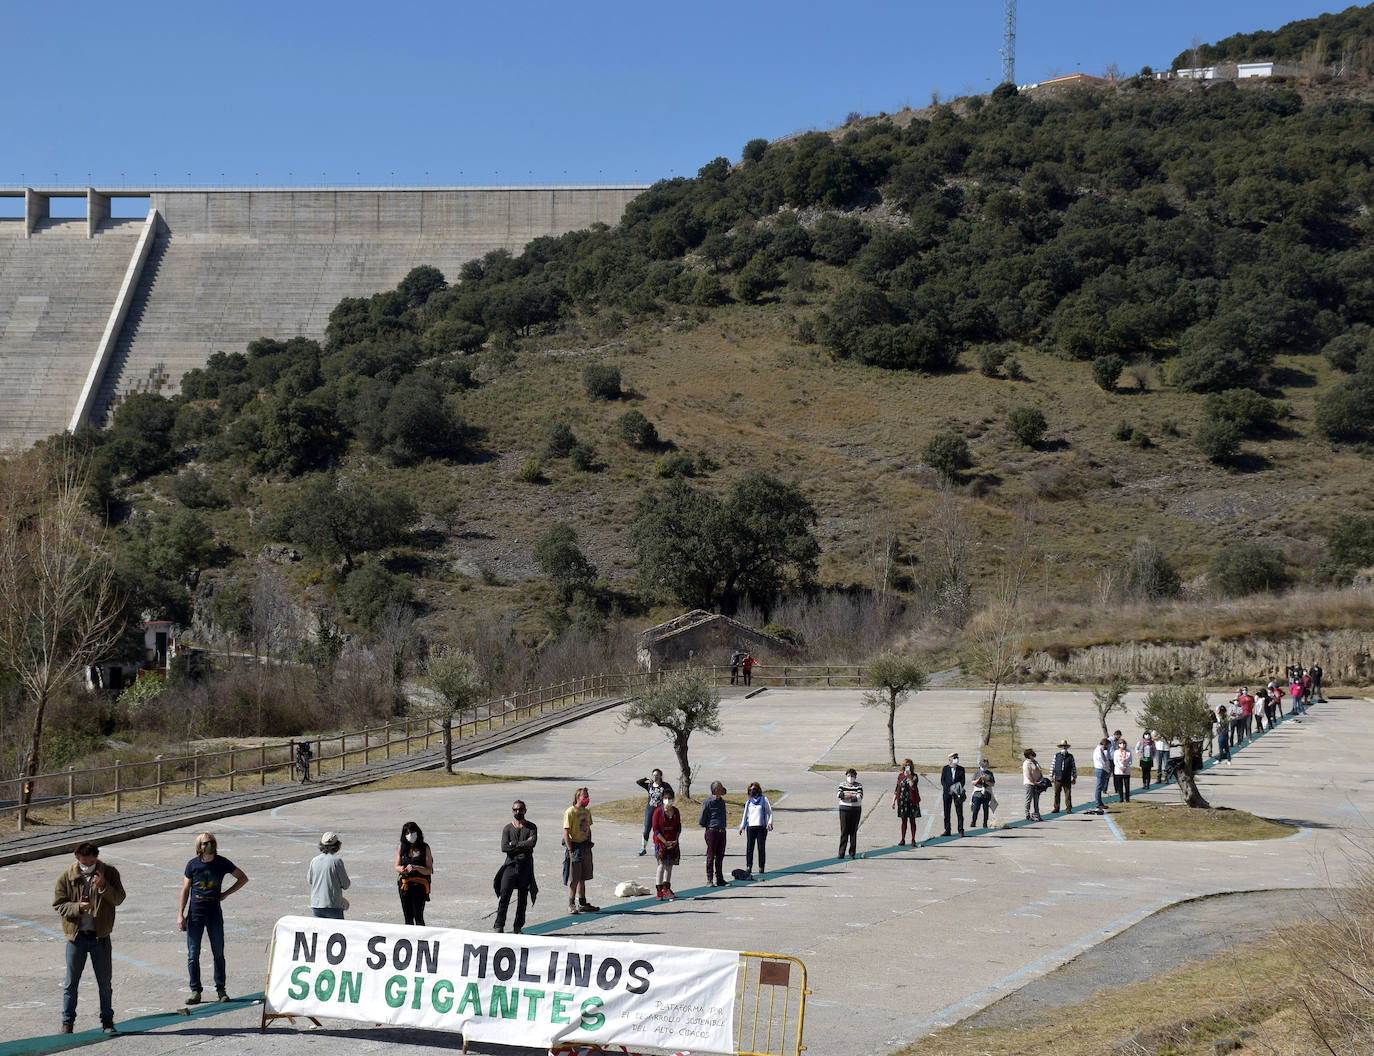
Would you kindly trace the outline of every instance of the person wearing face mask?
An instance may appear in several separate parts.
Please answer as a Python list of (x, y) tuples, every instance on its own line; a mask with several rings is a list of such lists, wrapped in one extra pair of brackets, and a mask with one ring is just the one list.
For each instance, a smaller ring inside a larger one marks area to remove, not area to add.
[(430, 899), (433, 870), (433, 860), (431, 848), (425, 840), (420, 825), (408, 820), (403, 826), (396, 856), (395, 867), (399, 896), (405, 924), (410, 925), (425, 926), (424, 907)]
[(672, 870), (680, 861), (680, 840), (682, 828), (681, 814), (676, 807), (673, 792), (667, 791), (660, 806), (653, 815), (651, 826), (657, 864), (656, 871), (656, 892), (658, 900), (675, 899), (676, 895), (671, 886)]
[(117, 868), (99, 861), (99, 849), (94, 843), (84, 842), (75, 847), (75, 862), (59, 876), (54, 889), (53, 906), (61, 918), (67, 944), (61, 1027), (61, 1033), (73, 1033), (77, 1007), (78, 985), (87, 960), (91, 961), (99, 994), (101, 1028), (107, 1034), (119, 1033), (114, 1024), (112, 994), (112, 958), (110, 934), (114, 925), (116, 907), (125, 901), (125, 893)]
[(591, 829), (593, 819), (589, 809), (590, 799), (588, 787), (580, 787), (573, 794), (572, 805), (565, 812), (563, 822), (563, 843), (565, 848), (564, 873), (569, 892), (569, 912), (573, 914), (599, 912), (599, 908), (586, 901), (586, 882), (594, 878)]
[(538, 889), (534, 874), (533, 854), (538, 838), (537, 826), (526, 818), (527, 809), (524, 800), (515, 800), (512, 806), (512, 820), (502, 831), (501, 848), (507, 859), (496, 875), (495, 886), (499, 899), (494, 927), (497, 933), (504, 932), (512, 892), (518, 895), (512, 933), (523, 934), (527, 903), (537, 900)]
[(902, 761), (891, 805), (897, 812), (901, 828), (901, 837), (898, 845), (905, 846), (908, 824), (911, 834), (911, 845), (916, 845), (916, 820), (921, 817), (918, 777), (914, 769), (913, 759), (907, 758)]
[(672, 786), (664, 781), (662, 771), (655, 767), (649, 777), (638, 779), (636, 784), (646, 791), (646, 796), (640, 856), (644, 856), (647, 852), (648, 843), (651, 833), (652, 816), (659, 807), (665, 794), (670, 795), (674, 792)]
[(727, 808), (724, 798), (726, 790), (722, 782), (716, 781), (711, 783), (711, 794), (704, 800), (698, 823), (705, 831), (707, 886), (727, 886), (723, 876), (723, 860), (726, 848)]
[[(224, 950), (224, 923), (221, 904), (230, 895), (241, 889), (248, 881), (246, 874), (231, 861), (217, 853), (217, 840), (213, 833), (205, 832), (195, 839), (195, 856), (186, 865), (179, 901), (177, 927), (187, 935), (187, 955), (190, 995), (187, 1005), (199, 1003), (202, 999), (202, 985), (199, 959), (203, 935), (208, 934), (213, 961), (213, 980), (219, 1001), (229, 1001)], [(227, 875), (234, 878), (234, 885), (225, 889), (222, 883)]]
[(943, 836), (947, 837), (951, 835), (951, 807), (953, 807), (957, 818), (959, 836), (964, 836), (964, 803), (966, 795), (966, 771), (959, 763), (958, 752), (949, 754), (947, 765), (942, 768), (941, 775), (944, 827)]
[(856, 853), (857, 833), (862, 815), (863, 788), (853, 767), (845, 771), (845, 780), (837, 787), (837, 810), (840, 827), (840, 833), (838, 857), (842, 859), (846, 856), (846, 847), (849, 859), (853, 860)]
[(767, 833), (773, 829), (773, 810), (759, 783), (757, 781), (749, 783), (739, 833), (744, 835), (747, 829), (746, 846), (746, 872), (751, 873), (756, 848), (760, 875), (766, 875), (766, 843)]

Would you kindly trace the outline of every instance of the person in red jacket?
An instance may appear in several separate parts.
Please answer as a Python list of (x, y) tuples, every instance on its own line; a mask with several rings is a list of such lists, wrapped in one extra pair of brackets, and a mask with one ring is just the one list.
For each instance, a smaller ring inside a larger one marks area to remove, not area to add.
[(747, 686), (752, 684), (752, 672), (754, 667), (758, 666), (758, 661), (750, 655), (746, 654), (741, 661), (743, 684)]

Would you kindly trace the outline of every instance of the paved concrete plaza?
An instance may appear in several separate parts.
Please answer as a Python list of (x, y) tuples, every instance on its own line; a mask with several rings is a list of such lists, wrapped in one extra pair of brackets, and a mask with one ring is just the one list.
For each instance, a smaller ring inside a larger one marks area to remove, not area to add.
[[(737, 792), (751, 779), (780, 790), (764, 882), (707, 890), (695, 817), (689, 817), (674, 905), (640, 900), (638, 912), (561, 919), (567, 903), (558, 879), (558, 828), (573, 787), (588, 784), (595, 803), (639, 794), (633, 782), (657, 764), (675, 782), (677, 766), (657, 731), (619, 728), (615, 712), (595, 716), (466, 764), (472, 770), (537, 779), (466, 787), (329, 796), (214, 823), (222, 852), (251, 875), (250, 886), (226, 904), (230, 990), (239, 995), (263, 989), (266, 939), (276, 917), (309, 911), (304, 872), (322, 830), (338, 830), (353, 883), (349, 918), (400, 921), (391, 862), (402, 822), (418, 819), (436, 852), (435, 892), (427, 922), (440, 926), (489, 929), (495, 909), (490, 880), (501, 859), (497, 843), (513, 797), (525, 798), (543, 837), (537, 859), (542, 892), (528, 929), (625, 940), (794, 954), (806, 962), (810, 977), (805, 1044), (817, 1054), (887, 1053), (940, 1025), (960, 1020), (1172, 902), (1221, 890), (1320, 887), (1344, 874), (1347, 836), (1368, 831), (1365, 818), (1374, 808), (1374, 709), (1365, 698), (1333, 699), (1300, 724), (1288, 722), (1198, 781), (1211, 802), (1293, 821), (1302, 831), (1287, 840), (1216, 844), (1126, 842), (1110, 820), (1081, 814), (917, 848), (896, 848), (891, 772), (863, 773), (867, 796), (856, 861), (834, 861), (838, 827), (833, 807), (838, 773), (810, 771), (812, 764), (870, 763), (886, 756), (885, 713), (862, 708), (858, 691), (767, 690), (753, 698), (726, 697), (723, 734), (693, 739), (698, 792), (717, 777)], [(129, 894), (114, 933), (116, 1019), (175, 1010), (186, 998), (184, 938), (175, 928), (177, 894), (196, 830), (190, 828), (109, 845), (101, 856), (120, 867)], [(0, 869), (0, 975), (5, 1040), (51, 1034), (59, 1021), (63, 959), (59, 922), (50, 907), (53, 881), (71, 858), (54, 858)], [(897, 713), (897, 753), (937, 765), (952, 748), (974, 762), (982, 691), (948, 689), (921, 693)], [(1088, 692), (1015, 690), (1023, 738), (1048, 763), (1055, 741), (1068, 736), (1088, 776), (1079, 781), (1080, 801), (1091, 799), (1090, 746), (1099, 731)], [(108, 1052), (162, 1053), (230, 1039), (239, 1053), (266, 1052), (289, 1024), (257, 1034), (258, 1010), (246, 1008), (108, 1042)], [(639, 857), (639, 826), (598, 822), (592, 901), (611, 908), (617, 881), (653, 884), (653, 857)], [(337, 1050), (341, 1033), (372, 1049), (419, 1052), (456, 1045), (456, 1037), (327, 1021), (323, 1030), (297, 1030), (296, 1047)], [(1000, 774), (1001, 821), (1020, 817), (1020, 774)], [(78, 1030), (95, 1026), (96, 997), (89, 972), (82, 985)], [(926, 836), (940, 832), (938, 785), (925, 787)], [(725, 869), (743, 865), (744, 840), (731, 831)], [(1133, 717), (1114, 715), (1112, 725), (1138, 735)]]

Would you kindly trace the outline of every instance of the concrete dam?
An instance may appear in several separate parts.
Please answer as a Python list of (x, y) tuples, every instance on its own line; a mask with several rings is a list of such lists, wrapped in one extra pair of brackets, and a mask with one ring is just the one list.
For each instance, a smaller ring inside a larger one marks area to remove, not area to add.
[[(555, 236), (601, 223), (614, 226), (642, 187), (299, 189), (0, 189), (0, 198), (23, 198), (23, 216), (0, 216), (0, 449), (22, 447), (83, 422), (101, 423), (122, 397), (139, 390), (174, 394), (185, 371), (203, 365), (214, 351), (240, 351), (255, 338), (323, 337), (329, 313), (344, 296), (367, 296), (395, 286), (413, 266), (432, 264), (453, 282), (462, 263), (501, 248), (517, 253), (534, 237)], [(147, 201), (147, 217), (113, 218), (112, 198)], [(54, 215), (53, 199), (85, 199), (85, 216)]]

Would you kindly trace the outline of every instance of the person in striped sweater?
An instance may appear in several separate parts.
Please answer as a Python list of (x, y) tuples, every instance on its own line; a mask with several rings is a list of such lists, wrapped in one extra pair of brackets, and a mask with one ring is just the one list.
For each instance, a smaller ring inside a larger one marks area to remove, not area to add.
[(848, 847), (848, 857), (854, 860), (856, 853), (857, 832), (862, 811), (863, 788), (858, 779), (857, 771), (850, 767), (845, 773), (845, 781), (838, 786), (837, 798), (840, 829), (839, 858), (844, 858)]

